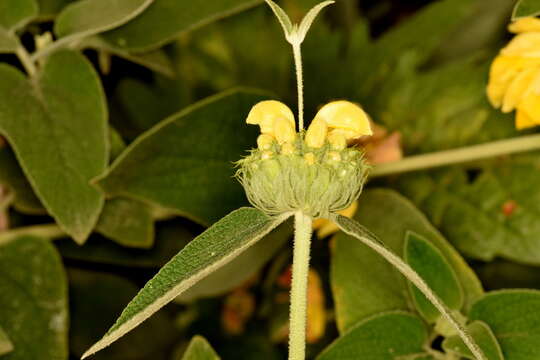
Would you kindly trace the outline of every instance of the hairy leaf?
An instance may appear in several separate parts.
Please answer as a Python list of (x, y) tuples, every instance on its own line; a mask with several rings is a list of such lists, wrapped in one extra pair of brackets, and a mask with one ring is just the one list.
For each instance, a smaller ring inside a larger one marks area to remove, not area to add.
[(5, 53), (12, 53), (16, 51), (19, 45), (18, 41), (15, 35), (5, 30), (4, 28), (0, 27), (0, 54)]
[[(413, 232), (408, 232), (406, 236), (404, 248), (405, 252), (404, 258), (407, 262), (424, 280), (430, 287), (449, 308), (453, 310), (460, 310), (463, 304), (463, 292), (456, 274), (452, 267), (437, 247), (423, 237)], [(440, 313), (422, 293), (413, 285), (409, 282), (409, 288), (415, 303), (416, 308), (423, 317), (429, 322), (434, 322), (440, 317)]]
[(14, 346), (14, 351), (2, 356), (2, 360), (20, 360), (37, 359), (68, 360), (67, 345), (68, 323), (67, 294), (67, 282), (60, 257), (48, 240), (29, 236), (22, 236), (0, 244), (0, 309), (0, 323), (8, 335)]
[(9, 30), (15, 30), (22, 27), (38, 14), (38, 5), (35, 0), (2, 0), (0, 3), (0, 27)]
[[(483, 351), (488, 360), (504, 360), (500, 347), (493, 333), (487, 324), (481, 321), (475, 321), (467, 326), (469, 332)], [(458, 336), (454, 335), (444, 340), (442, 345), (446, 352), (456, 354), (467, 358), (468, 359), (475, 360), (475, 358)]]
[(423, 321), (414, 315), (403, 312), (390, 312), (373, 316), (358, 323), (334, 342), (318, 356), (316, 360), (394, 360), (399, 358), (410, 359), (412, 355), (425, 356), (423, 346), (427, 340), (428, 334)]
[(107, 164), (107, 114), (104, 94), (98, 77), (91, 65), (82, 55), (69, 51), (58, 51), (48, 58), (34, 81), (27, 80), (21, 72), (5, 64), (0, 64), (0, 100), (0, 133), (7, 138), (32, 186), (45, 207), (63, 229), (78, 242), (83, 242), (91, 231), (97, 220), (104, 202), (103, 195), (89, 184), (90, 180), (104, 171)]
[(254, 145), (257, 129), (243, 123), (252, 105), (268, 97), (259, 93), (250, 91), (229, 91), (209, 98), (189, 107), (163, 121), (139, 137), (115, 162), (98, 184), (111, 196), (122, 196), (143, 199), (175, 211), (180, 214), (205, 225), (212, 223), (228, 212), (246, 203), (242, 187), (233, 177), (235, 172), (233, 162), (238, 160)]
[[(191, 341), (189, 345), (181, 359), (182, 360), (218, 360), (220, 359), (207, 340), (200, 336), (195, 336)], [(180, 358), (177, 359), (180, 360)]]
[(39, 5), (40, 17), (46, 19), (50, 19), (61, 11), (66, 5), (75, 1), (76, 0), (38, 0)]
[(124, 310), (114, 325), (101, 340), (94, 345), (84, 354), (83, 358), (89, 356), (106, 347), (130, 331), (184, 291), (211, 273), (229, 262), (263, 237), (285, 220), (288, 215), (277, 218), (272, 218), (253, 208), (243, 208), (233, 212), (222, 219), (196, 238), (160, 270), (158, 274), (151, 280), (146, 285)]
[[(406, 282), (398, 272), (380, 256), (355, 239), (340, 233), (336, 238), (332, 255), (331, 272), (331, 283), (336, 306), (336, 318), (338, 327), (342, 333), (367, 317), (386, 311), (397, 310), (412, 310)], [(461, 257), (411, 203), (393, 191), (380, 189), (363, 192), (359, 200), (359, 210), (355, 217), (397, 254), (403, 254), (404, 250), (405, 236), (408, 231), (413, 231), (428, 240), (438, 249), (454, 270), (464, 291), (465, 308), (469, 308), (473, 301), (483, 294), (480, 282), (472, 271)]]
[(540, 14), (540, 0), (518, 0), (515, 6), (514, 11), (512, 16), (513, 20), (523, 17), (536, 16)]

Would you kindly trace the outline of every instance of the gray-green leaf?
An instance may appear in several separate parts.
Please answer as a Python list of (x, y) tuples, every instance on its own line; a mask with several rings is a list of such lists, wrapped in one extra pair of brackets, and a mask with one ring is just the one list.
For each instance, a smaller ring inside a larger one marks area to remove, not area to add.
[[(475, 321), (467, 326), (470, 334), (483, 351), (488, 360), (504, 360), (499, 343), (497, 341), (493, 333), (487, 324), (481, 321)], [(458, 336), (454, 335), (444, 340), (442, 345), (444, 350), (447, 352), (456, 354), (464, 357), (468, 359), (475, 360), (473, 355)]]
[[(463, 292), (456, 274), (452, 267), (442, 254), (440, 250), (434, 245), (421, 236), (413, 232), (408, 232), (405, 241), (405, 260), (424, 280), (446, 305), (453, 310), (460, 310), (463, 304)], [(440, 313), (422, 293), (413, 285), (409, 282), (409, 287), (417, 309), (422, 316), (429, 322), (434, 322), (440, 317)]]
[[(336, 320), (341, 333), (367, 317), (386, 311), (397, 310), (413, 310), (404, 278), (390, 265), (378, 255), (355, 239), (344, 234), (337, 235), (332, 258), (331, 281), (336, 307)], [(393, 191), (380, 189), (363, 192), (359, 200), (359, 210), (355, 217), (396, 253), (403, 254), (405, 236), (408, 231), (413, 231), (431, 242), (443, 255), (453, 268), (464, 291), (465, 308), (467, 309), (483, 292), (479, 280), (461, 257), (415, 207), (409, 201)]]
[(194, 336), (189, 345), (181, 359), (182, 360), (218, 360), (220, 359), (216, 352), (213, 349), (206, 339), (200, 336)]
[(66, 360), (68, 356), (67, 345), (68, 323), (67, 296), (67, 283), (61, 259), (48, 240), (29, 236), (23, 236), (0, 244), (0, 309), (0, 323), (13, 343), (14, 351), (2, 357), (2, 360), (20, 360), (37, 359)]
[(470, 320), (480, 320), (484, 322), (491, 328), (501, 347), (505, 359), (512, 360), (528, 360), (540, 358), (540, 306), (540, 291), (530, 290), (503, 290), (488, 293), (473, 305), (469, 314)]
[(426, 356), (423, 346), (428, 339), (427, 329), (421, 319), (414, 315), (403, 312), (391, 312), (376, 315), (361, 321), (339, 338), (318, 356), (316, 360), (381, 360), (410, 359), (412, 355)]
[(104, 197), (99, 191), (89, 184), (90, 180), (103, 172), (107, 165), (108, 152), (107, 147), (107, 112), (104, 94), (98, 77), (90, 63), (79, 53), (68, 51), (58, 51), (48, 58), (34, 81), (27, 80), (23, 74), (16, 69), (4, 64), (0, 64), (0, 133), (7, 138), (32, 186), (45, 207), (63, 229), (78, 242), (83, 242), (91, 231), (97, 220), (103, 205)]
[(196, 238), (168, 263), (159, 272), (139, 293), (125, 309), (116, 322), (106, 335), (86, 352), (83, 357), (84, 358), (106, 347), (134, 328), (184, 291), (211, 273), (229, 262), (258, 241), (285, 220), (289, 214), (276, 218), (272, 218), (254, 208), (243, 208), (233, 212), (222, 219)]
[(156, 0), (141, 16), (127, 24), (104, 35), (107, 40), (120, 47), (138, 52), (154, 49), (171, 41), (181, 34), (216, 20), (243, 10), (262, 2), (262, 0), (237, 0), (203, 1)]
[(238, 160), (252, 148), (256, 138), (257, 128), (245, 125), (244, 120), (251, 107), (267, 97), (258, 92), (237, 90), (223, 93), (212, 97), (195, 104), (161, 122), (137, 138), (115, 162), (99, 184), (109, 195), (131, 197), (145, 200), (175, 211), (180, 214), (207, 226), (234, 209), (246, 204), (243, 188), (233, 177), (235, 172), (233, 162)]
[(121, 26), (139, 15), (151, 5), (154, 0), (81, 0), (67, 6), (58, 16), (55, 22), (54, 31), (58, 37), (75, 36), (78, 38), (89, 36)]
[(0, 54), (5, 53), (12, 53), (16, 51), (19, 45), (19, 43), (15, 35), (7, 31), (3, 28), (0, 25)]
[(519, 0), (516, 4), (513, 12), (512, 19), (515, 20), (522, 17), (536, 16), (540, 14), (540, 0)]
[(8, 30), (15, 30), (21, 28), (29, 21), (38, 14), (38, 6), (35, 0), (2, 0), (0, 3), (0, 26)]
[(1, 326), (0, 327), (0, 356), (1, 356), (10, 352), (14, 349), (13, 345), (11, 341)]

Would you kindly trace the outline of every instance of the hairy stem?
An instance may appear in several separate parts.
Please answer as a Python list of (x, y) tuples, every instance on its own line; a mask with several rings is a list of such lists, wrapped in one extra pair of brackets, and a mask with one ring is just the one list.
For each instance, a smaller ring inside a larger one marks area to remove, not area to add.
[(396, 174), (413, 171), (478, 160), (497, 156), (517, 153), (540, 149), (540, 134), (524, 136), (482, 144), (415, 156), (407, 157), (402, 160), (375, 166), (371, 173), (371, 177), (377, 177)]
[(31, 236), (37, 236), (47, 238), (52, 240), (67, 237), (69, 236), (56, 224), (46, 224), (44, 225), (36, 225), (17, 228), (8, 230), (4, 232), (0, 233), (0, 244), (9, 242), (17, 237), (26, 235)]
[(307, 289), (310, 253), (310, 245), (312, 233), (312, 218), (299, 211), (295, 215), (295, 227), (294, 248), (292, 274), (292, 282), (290, 298), (289, 349), (289, 360), (305, 360), (305, 355), (306, 318), (307, 304)]
[(296, 73), (297, 84), (298, 102), (298, 109), (299, 129), (300, 133), (304, 128), (304, 115), (303, 92), (303, 70), (302, 65), (301, 46), (300, 42), (292, 42), (292, 45), (294, 58)]
[(31, 59), (28, 53), (25, 48), (21, 45), (17, 48), (16, 53), (16, 55), (20, 61), (28, 75), (31, 77), (35, 75), (36, 71), (36, 67), (34, 63)]
[[(455, 319), (451, 312), (447, 307), (437, 296), (431, 289), (427, 283), (406, 263), (401, 258), (396, 255), (381, 242), (370, 237), (361, 235), (361, 231), (356, 232), (345, 227), (340, 224), (340, 217), (334, 216), (333, 220), (340, 228), (344, 232), (356, 238), (375, 251), (391, 264), (420, 290), (438, 310), (445, 319), (454, 327), (465, 344), (477, 360), (487, 360), (482, 351), (468, 332), (464, 326)], [(354, 223), (356, 227), (361, 228), (361, 226)], [(354, 222), (348, 219), (345, 221)]]

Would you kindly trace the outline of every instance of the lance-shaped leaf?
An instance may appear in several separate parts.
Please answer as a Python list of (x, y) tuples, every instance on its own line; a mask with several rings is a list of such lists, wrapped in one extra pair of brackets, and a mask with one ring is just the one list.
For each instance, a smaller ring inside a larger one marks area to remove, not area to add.
[(200, 336), (195, 336), (191, 341), (188, 347), (182, 357), (178, 357), (178, 360), (219, 360), (220, 358), (213, 349), (206, 339)]
[(139, 293), (128, 305), (113, 326), (102, 339), (89, 349), (83, 356), (83, 359), (106, 347), (128, 332), (194, 284), (220, 267), (226, 264), (258, 241), (287, 218), (288, 214), (275, 218), (270, 217), (258, 210), (251, 208), (241, 208), (226, 216), (196, 238), (168, 263), (159, 272)]
[(256, 103), (267, 98), (264, 94), (255, 91), (233, 90), (209, 98), (189, 107), (161, 122), (137, 138), (114, 163), (105, 176), (98, 183), (110, 196), (123, 196), (144, 200), (175, 211), (180, 214), (205, 225), (209, 225), (236, 208), (247, 204), (242, 186), (233, 178), (235, 171), (233, 162), (240, 159), (254, 144), (258, 130), (243, 123), (251, 107)]
[(15, 30), (22, 27), (35, 16), (38, 14), (38, 6), (35, 0), (2, 0), (0, 3), (0, 27), (9, 30)]
[(140, 14), (150, 6), (154, 0), (81, 0), (69, 5), (59, 14), (55, 22), (54, 30), (57, 36), (61, 37), (70, 36), (85, 37), (109, 30), (113, 29), (126, 23)]
[[(492, 331), (487, 324), (481, 321), (474, 321), (467, 327), (471, 335), (482, 349), (489, 360), (504, 360), (504, 358), (500, 346)], [(458, 336), (452, 336), (445, 339), (442, 345), (445, 352), (456, 354), (465, 358), (475, 360), (473, 356)]]
[(104, 201), (103, 194), (89, 184), (90, 180), (105, 171), (108, 159), (107, 138), (107, 114), (105, 98), (99, 79), (92, 66), (81, 54), (70, 51), (59, 51), (47, 58), (40, 73), (31, 82), (16, 68), (4, 64), (0, 65), (0, 133), (6, 137), (35, 192), (45, 207), (63, 229), (78, 242), (84, 241), (96, 223)]
[(515, 20), (522, 17), (537, 16), (540, 12), (540, 0), (519, 0), (516, 4), (513, 12), (512, 19)]
[(373, 360), (417, 359), (413, 355), (426, 356), (423, 347), (428, 339), (428, 332), (422, 320), (415, 315), (404, 312), (391, 312), (377, 315), (362, 321), (345, 334), (339, 338), (318, 356), (316, 360), (354, 360), (358, 359)]
[(333, 214), (331, 218), (343, 232), (359, 240), (365, 245), (380, 255), (393, 266), (408, 280), (415, 285), (440, 313), (443, 318), (451, 325), (473, 354), (479, 360), (486, 360), (482, 351), (469, 334), (466, 328), (459, 322), (451, 311), (429, 286), (412, 268), (381, 241), (378, 239), (364, 227), (353, 220), (341, 215)]
[(10, 352), (13, 351), (13, 345), (9, 338), (3, 329), (0, 326), (0, 356), (1, 356)]

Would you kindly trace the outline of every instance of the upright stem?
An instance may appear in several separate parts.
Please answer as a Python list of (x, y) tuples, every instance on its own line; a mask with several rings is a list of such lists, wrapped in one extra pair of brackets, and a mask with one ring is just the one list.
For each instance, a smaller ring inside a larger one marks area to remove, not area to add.
[(293, 42), (292, 44), (296, 71), (297, 87), (298, 99), (299, 133), (304, 129), (304, 116), (303, 111), (304, 113), (303, 94), (303, 71), (302, 66), (301, 45), (299, 42)]
[(36, 68), (34, 64), (25, 48), (21, 45), (16, 49), (16, 54), (27, 73), (31, 78), (36, 72)]
[(292, 274), (292, 282), (290, 298), (289, 349), (289, 360), (305, 360), (306, 316), (307, 308), (307, 289), (310, 254), (310, 245), (312, 233), (312, 218), (299, 211), (295, 215), (295, 227), (294, 248)]

